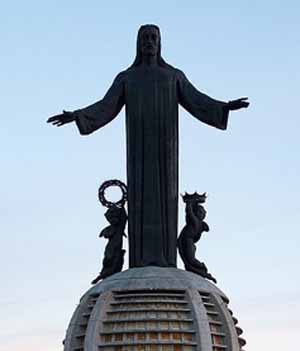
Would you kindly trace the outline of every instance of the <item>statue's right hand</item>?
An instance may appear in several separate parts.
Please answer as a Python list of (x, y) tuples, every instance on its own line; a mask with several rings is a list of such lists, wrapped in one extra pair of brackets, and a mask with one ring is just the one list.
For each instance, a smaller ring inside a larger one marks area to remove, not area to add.
[(56, 115), (49, 118), (48, 117), (47, 123), (50, 123), (59, 127), (65, 124), (73, 122), (75, 119), (73, 112), (63, 111), (63, 114)]

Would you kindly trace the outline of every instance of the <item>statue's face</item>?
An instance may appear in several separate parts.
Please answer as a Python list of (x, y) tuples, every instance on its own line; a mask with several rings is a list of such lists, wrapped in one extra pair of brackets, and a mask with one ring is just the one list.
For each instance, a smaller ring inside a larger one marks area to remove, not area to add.
[(158, 30), (154, 27), (149, 26), (143, 30), (141, 37), (141, 50), (143, 55), (148, 56), (155, 56), (158, 54), (159, 46), (159, 34)]

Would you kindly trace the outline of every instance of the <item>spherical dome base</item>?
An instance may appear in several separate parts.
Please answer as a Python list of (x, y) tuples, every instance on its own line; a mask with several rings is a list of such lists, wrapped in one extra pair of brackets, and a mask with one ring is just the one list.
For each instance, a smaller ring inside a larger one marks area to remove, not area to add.
[(114, 275), (102, 281), (87, 291), (73, 315), (69, 326), (64, 344), (64, 351), (230, 351), (240, 351), (245, 342), (240, 336), (242, 331), (237, 325), (237, 320), (228, 308), (229, 301), (225, 294), (213, 284), (202, 277), (176, 268), (165, 268), (151, 267), (134, 268)]

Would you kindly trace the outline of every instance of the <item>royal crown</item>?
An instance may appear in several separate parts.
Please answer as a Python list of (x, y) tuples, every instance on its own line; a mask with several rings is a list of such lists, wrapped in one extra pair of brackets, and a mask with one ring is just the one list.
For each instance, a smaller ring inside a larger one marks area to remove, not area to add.
[(188, 194), (186, 191), (184, 195), (181, 195), (185, 203), (188, 202), (192, 202), (203, 203), (205, 202), (207, 197), (206, 192), (202, 194), (197, 194), (199, 193), (195, 192), (192, 194)]

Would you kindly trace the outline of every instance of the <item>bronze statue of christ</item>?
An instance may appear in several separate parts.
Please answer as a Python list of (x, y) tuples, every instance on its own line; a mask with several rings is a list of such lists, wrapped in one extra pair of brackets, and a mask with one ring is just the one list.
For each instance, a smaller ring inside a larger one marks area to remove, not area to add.
[(154, 25), (145, 25), (140, 28), (138, 33), (136, 58), (130, 67), (117, 75), (112, 85), (102, 100), (84, 108), (54, 116), (47, 121), (57, 126), (61, 126), (74, 121), (82, 135), (87, 135), (106, 125), (116, 117), (125, 104), (126, 111), (127, 164), (128, 206), (129, 261), (129, 267), (139, 267), (152, 265), (165, 267), (170, 266), (176, 267), (176, 249), (178, 213), (178, 108), (179, 104), (200, 121), (224, 131), (227, 127), (229, 111), (248, 107), (247, 97), (227, 102), (218, 101), (198, 91), (188, 80), (183, 72), (165, 62), (161, 55), (161, 37), (159, 28)]

